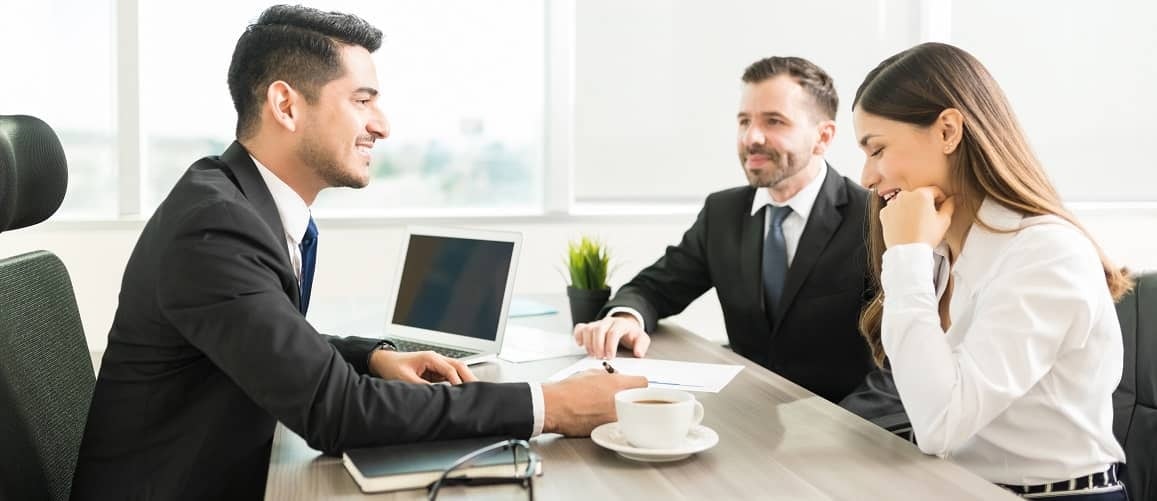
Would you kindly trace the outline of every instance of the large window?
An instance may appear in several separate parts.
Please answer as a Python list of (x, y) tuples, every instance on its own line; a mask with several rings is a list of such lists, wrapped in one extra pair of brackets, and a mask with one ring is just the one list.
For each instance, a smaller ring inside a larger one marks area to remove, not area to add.
[(107, 0), (42, 0), (38, 1), (6, 1), (0, 4), (0, 47), (4, 47), (2, 76), (0, 80), (0, 115), (28, 114), (42, 118), (56, 130), (66, 151), (70, 169), (68, 191), (60, 212), (65, 217), (114, 217), (117, 209), (116, 141), (114, 111), (114, 45), (112, 1)]
[[(333, 211), (414, 213), (424, 209), (477, 208), (536, 210), (542, 205), (544, 76), (544, 9), (539, 0), (478, 0), (361, 2), (351, 1), (312, 2), (321, 9), (356, 13), (384, 31), (384, 44), (375, 56), (382, 92), (381, 105), (391, 125), (391, 136), (375, 146), (372, 183), (366, 189), (323, 192), (316, 207)], [(235, 115), (226, 86), (226, 72), (235, 42), (247, 23), (270, 3), (246, 0), (207, 7), (198, 3), (141, 2), (142, 115), (145, 134), (145, 209), (151, 210), (190, 163), (199, 156), (218, 153), (232, 140)]]
[[(4, 2), (0, 7), (0, 45), (6, 47), (4, 78), (0, 79), (0, 114), (31, 114), (46, 120), (60, 135), (70, 163), (70, 187), (60, 217), (107, 218), (149, 216), (189, 165), (202, 156), (220, 154), (232, 140), (236, 117), (226, 85), (227, 70), (237, 37), (271, 3), (252, 0), (171, 3), (134, 0), (49, 0), (32, 2)], [(498, 214), (538, 212), (543, 206), (545, 124), (545, 4), (540, 0), (471, 0), (363, 2), (338, 0), (309, 2), (314, 7), (358, 14), (384, 31), (384, 44), (375, 56), (382, 93), (381, 105), (391, 124), (391, 136), (375, 146), (372, 183), (367, 189), (324, 192), (315, 207), (327, 214), (406, 215), (484, 209)]]
[[(1089, 1), (905, 0), (722, 0), (704, 3), (661, 0), (391, 0), (384, 2), (320, 0), (305, 3), (322, 9), (358, 13), (383, 30), (386, 39), (375, 57), (392, 136), (375, 147), (372, 182), (367, 189), (324, 191), (315, 207), (324, 215), (397, 216), (507, 215), (637, 211), (667, 212), (696, 207), (708, 192), (744, 183), (735, 150), (735, 114), (744, 66), (768, 55), (799, 55), (815, 62), (832, 74), (841, 98), (837, 136), (826, 158), (842, 173), (856, 180), (864, 160), (852, 136), (850, 101), (863, 76), (883, 58), (924, 40), (949, 41), (973, 52), (990, 68), (1009, 96), (1034, 147), (1067, 201), (1153, 201), (1146, 139), (1157, 131), (1147, 118), (1157, 113), (1150, 89), (1157, 78), (1157, 34), (1147, 23), (1157, 11), (1152, 0)], [(235, 117), (226, 84), (226, 70), (237, 38), (270, 2), (247, 0), (173, 3), (138, 0), (44, 0), (0, 2), (0, 44), (7, 48), (0, 86), (0, 113), (42, 116), (60, 133), (70, 162), (70, 186), (60, 218), (147, 217), (194, 159), (220, 152), (232, 141)]]

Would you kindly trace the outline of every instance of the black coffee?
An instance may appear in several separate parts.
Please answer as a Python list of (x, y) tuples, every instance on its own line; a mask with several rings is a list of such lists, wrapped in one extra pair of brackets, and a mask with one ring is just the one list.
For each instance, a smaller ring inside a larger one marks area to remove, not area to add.
[(672, 404), (677, 402), (667, 400), (655, 399), (647, 399), (643, 400), (637, 400), (632, 403), (638, 404)]

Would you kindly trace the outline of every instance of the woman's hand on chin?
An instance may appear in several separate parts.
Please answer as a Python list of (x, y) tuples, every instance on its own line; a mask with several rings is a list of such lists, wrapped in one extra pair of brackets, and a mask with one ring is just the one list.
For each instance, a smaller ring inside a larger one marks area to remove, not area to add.
[(880, 213), (880, 217), (885, 243), (888, 248), (898, 245), (917, 243), (925, 243), (932, 247), (939, 245), (948, 230), (955, 207), (953, 198), (944, 194), (939, 188), (932, 186), (913, 189), (912, 191), (901, 191), (892, 196)]

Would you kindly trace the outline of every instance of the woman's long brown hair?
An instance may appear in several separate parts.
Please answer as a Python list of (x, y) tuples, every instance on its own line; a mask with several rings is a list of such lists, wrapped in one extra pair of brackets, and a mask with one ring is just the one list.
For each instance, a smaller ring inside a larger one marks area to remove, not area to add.
[[(945, 109), (957, 109), (963, 116), (963, 138), (949, 160), (957, 209), (974, 215), (986, 197), (1025, 216), (1055, 215), (1073, 224), (1088, 236), (1099, 253), (1109, 290), (1115, 301), (1133, 286), (1126, 271), (1114, 265), (1087, 231), (1063, 205), (1060, 197), (1032, 151), (1004, 94), (985, 67), (968, 52), (948, 44), (924, 43), (888, 58), (869, 73), (856, 92), (853, 106), (873, 115), (922, 127), (931, 126)], [(880, 282), (882, 256), (885, 248), (879, 216), (881, 200), (871, 195), (868, 213), (868, 256), (875, 296), (861, 314), (859, 328), (871, 348), (876, 363), (882, 366), (885, 355), (880, 339), (884, 294)], [(977, 219), (977, 224), (993, 231), (1009, 231), (992, 227)]]

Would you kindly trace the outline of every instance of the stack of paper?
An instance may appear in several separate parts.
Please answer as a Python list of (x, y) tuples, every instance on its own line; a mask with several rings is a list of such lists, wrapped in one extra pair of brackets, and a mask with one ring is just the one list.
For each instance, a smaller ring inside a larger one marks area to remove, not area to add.
[[(616, 373), (647, 376), (649, 387), (677, 389), (688, 391), (717, 393), (731, 381), (743, 367), (739, 365), (714, 364), (648, 359), (626, 358), (618, 358), (607, 362), (614, 368)], [(594, 358), (585, 358), (555, 374), (549, 381), (557, 381), (588, 369), (604, 370), (603, 360)]]

